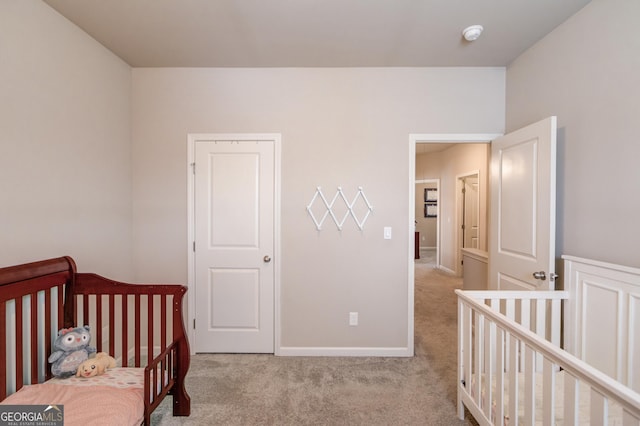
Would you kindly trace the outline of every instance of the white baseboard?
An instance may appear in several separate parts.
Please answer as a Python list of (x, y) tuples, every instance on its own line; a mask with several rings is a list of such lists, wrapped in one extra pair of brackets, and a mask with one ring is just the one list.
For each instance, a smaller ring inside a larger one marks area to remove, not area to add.
[(445, 272), (449, 273), (453, 275), (456, 275), (456, 272), (452, 270), (441, 265), (437, 268)]
[(341, 356), (346, 357), (414, 357), (413, 349), (405, 347), (385, 347), (379, 348), (373, 347), (369, 348), (365, 347), (281, 347), (276, 351), (275, 355), (280, 356), (316, 356), (337, 357)]

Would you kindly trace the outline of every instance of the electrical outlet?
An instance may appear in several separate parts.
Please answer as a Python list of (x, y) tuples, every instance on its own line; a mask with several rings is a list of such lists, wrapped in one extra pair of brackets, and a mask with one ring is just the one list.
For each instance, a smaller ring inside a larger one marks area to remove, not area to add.
[(350, 312), (349, 315), (349, 325), (352, 326), (357, 326), (358, 324), (358, 312)]

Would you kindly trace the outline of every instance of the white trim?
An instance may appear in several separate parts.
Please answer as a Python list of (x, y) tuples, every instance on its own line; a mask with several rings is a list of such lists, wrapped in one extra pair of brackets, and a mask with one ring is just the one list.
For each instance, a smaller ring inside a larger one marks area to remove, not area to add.
[(339, 357), (413, 357), (413, 347), (408, 348), (406, 347), (342, 347), (281, 347), (279, 351), (278, 355), (284, 356)]
[(447, 134), (428, 133), (424, 134), (419, 133), (413, 134), (409, 134), (409, 174), (408, 178), (409, 184), (409, 222), (407, 257), (408, 269), (408, 333), (407, 340), (409, 349), (412, 355), (414, 346), (414, 298), (415, 286), (413, 240), (413, 235), (415, 224), (415, 192), (416, 170), (416, 144), (420, 142), (439, 143), (467, 143), (490, 142), (503, 134), (495, 133), (484, 133), (462, 134), (455, 133)]
[[(193, 245), (195, 229), (194, 209), (195, 195), (195, 181), (192, 166), (195, 162), (195, 141), (231, 140), (236, 141), (272, 140), (274, 144), (274, 254), (273, 258), (274, 274), (274, 355), (280, 355), (281, 329), (281, 281), (280, 277), (281, 265), (281, 157), (281, 134), (273, 133), (258, 134), (242, 133), (235, 134), (199, 133), (189, 133), (187, 137), (188, 150), (187, 165), (187, 232), (188, 273), (187, 280), (187, 287), (193, 290), (195, 285), (195, 254), (193, 250)], [(189, 291), (187, 299), (188, 309), (187, 334), (190, 341), (191, 354), (195, 355), (195, 330), (193, 326), (195, 318), (195, 291)]]

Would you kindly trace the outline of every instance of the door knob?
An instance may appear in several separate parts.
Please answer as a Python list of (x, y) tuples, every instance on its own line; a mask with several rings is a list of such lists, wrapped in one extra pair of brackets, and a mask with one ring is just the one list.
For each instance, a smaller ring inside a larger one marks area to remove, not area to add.
[(540, 272), (535, 272), (534, 271), (533, 276), (535, 279), (544, 280), (546, 279), (546, 273), (543, 271), (538, 271)]
[(269, 263), (271, 260), (270, 256), (266, 255), (265, 255), (263, 259), (263, 260), (265, 263)]

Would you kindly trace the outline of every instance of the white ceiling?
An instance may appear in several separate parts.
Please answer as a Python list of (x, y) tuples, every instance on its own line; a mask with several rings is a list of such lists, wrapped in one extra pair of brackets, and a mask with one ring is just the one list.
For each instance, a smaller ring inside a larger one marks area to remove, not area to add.
[[(133, 67), (351, 67), (456, 66), (506, 66), (525, 50), (587, 4), (591, 0), (43, 0), (77, 25)], [(466, 42), (461, 35), (463, 28), (480, 23), (486, 30), (476, 42)]]

